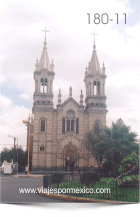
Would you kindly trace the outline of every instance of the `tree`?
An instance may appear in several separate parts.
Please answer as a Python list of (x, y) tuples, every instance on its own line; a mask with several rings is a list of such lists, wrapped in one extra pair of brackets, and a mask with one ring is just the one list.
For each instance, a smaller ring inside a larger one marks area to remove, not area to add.
[(92, 131), (86, 133), (84, 137), (82, 142), (84, 147), (89, 151), (88, 159), (90, 156), (90, 155), (94, 156), (96, 160), (98, 165), (98, 171), (100, 176), (101, 164), (105, 156), (105, 144), (103, 140), (102, 135), (101, 133), (95, 134), (94, 130), (90, 130)]
[(13, 159), (14, 153), (15, 151), (15, 162), (17, 162), (17, 157), (18, 155), (18, 159), (19, 171), (23, 171), (24, 170), (26, 165), (27, 165), (27, 151), (24, 151), (22, 148), (22, 147), (17, 148), (19, 149), (15, 148), (17, 149), (11, 148), (9, 149), (5, 147), (5, 149), (4, 147), (1, 153), (1, 162), (3, 163), (5, 159), (8, 163), (9, 162)]
[(119, 172), (122, 173), (126, 173), (127, 171), (129, 172), (134, 171), (135, 175), (138, 174), (139, 174), (139, 157), (135, 152), (130, 155), (126, 157), (121, 161), (121, 165), (119, 169)]
[(119, 169), (120, 165), (120, 164), (124, 157), (126, 157), (134, 152), (139, 153), (139, 144), (137, 138), (136, 140), (137, 135), (136, 133), (130, 132), (130, 127), (125, 125), (121, 118), (116, 123), (112, 123), (112, 125), (110, 128), (106, 126), (98, 135), (95, 135), (94, 131), (93, 130), (85, 134), (85, 136), (83, 140), (83, 143), (87, 150), (89, 150), (92, 155), (96, 158), (99, 167), (102, 162), (105, 159), (110, 162), (112, 162), (113, 169), (113, 173)]
[(120, 164), (124, 157), (126, 157), (134, 152), (138, 153), (139, 151), (139, 145), (137, 142), (137, 138), (136, 140), (137, 135), (136, 133), (130, 132), (130, 127), (125, 125), (123, 121), (120, 118), (116, 123), (112, 123), (112, 127), (111, 128), (107, 127), (105, 127), (104, 132), (104, 134), (102, 138), (104, 137), (104, 141), (106, 145), (107, 148), (106, 153), (106, 159), (111, 158), (113, 165), (113, 172), (114, 172), (119, 168)]

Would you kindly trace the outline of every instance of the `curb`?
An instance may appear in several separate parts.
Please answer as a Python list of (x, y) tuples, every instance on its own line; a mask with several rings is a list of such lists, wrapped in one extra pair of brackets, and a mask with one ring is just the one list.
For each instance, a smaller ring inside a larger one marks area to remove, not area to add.
[(34, 175), (30, 176), (29, 174), (29, 176), (25, 175), (18, 175), (20, 176), (16, 175), (10, 175), (10, 177), (23, 178), (42, 178), (44, 176), (42, 175)]
[(41, 186), (37, 188), (37, 192), (43, 196), (52, 198), (60, 200), (63, 200), (71, 202), (83, 202), (98, 203), (110, 203), (117, 204), (115, 203), (120, 204), (132, 204), (135, 202), (129, 202), (119, 201), (103, 200), (96, 199), (92, 198), (94, 199), (84, 198), (80, 198), (72, 196), (65, 195), (51, 194), (48, 195), (47, 193), (39, 192), (39, 189), (44, 187), (42, 186)]

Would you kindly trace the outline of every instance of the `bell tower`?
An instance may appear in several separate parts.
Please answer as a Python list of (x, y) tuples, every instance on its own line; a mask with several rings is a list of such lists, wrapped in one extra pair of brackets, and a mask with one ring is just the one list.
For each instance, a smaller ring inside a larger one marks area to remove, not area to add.
[(53, 82), (55, 73), (54, 72), (54, 68), (53, 59), (51, 65), (50, 63), (48, 53), (47, 51), (46, 32), (48, 32), (45, 27), (44, 33), (45, 31), (45, 39), (42, 54), (39, 62), (37, 58), (34, 74), (35, 86), (35, 91), (33, 97), (34, 101), (32, 111), (34, 115), (34, 122), (33, 143), (32, 168), (33, 170), (36, 169), (42, 168), (46, 169), (47, 168), (51, 168), (52, 164), (53, 164), (54, 160), (52, 157), (52, 149), (55, 153), (56, 135), (54, 136), (53, 126), (55, 125), (54, 118), (55, 114), (54, 116), (53, 99)]
[(98, 60), (95, 42), (95, 32), (94, 35), (94, 42), (92, 56), (90, 61), (88, 65), (88, 67), (86, 67), (85, 76), (84, 80), (86, 89), (85, 108), (89, 115), (89, 129), (93, 129), (98, 123), (98, 128), (100, 129), (104, 126), (106, 125), (106, 115), (107, 111), (106, 106), (105, 85), (106, 76), (105, 72), (106, 68), (105, 69), (104, 62), (101, 70), (99, 62)]
[(50, 63), (48, 54), (47, 49), (46, 36), (46, 32), (48, 32), (46, 29), (41, 31), (45, 31), (45, 40), (42, 54), (39, 63), (37, 58), (35, 68), (34, 76), (35, 84), (35, 90), (33, 98), (34, 98), (33, 111), (33, 113), (36, 109), (39, 110), (45, 107), (46, 108), (53, 108), (53, 81), (55, 73), (54, 72), (54, 68), (53, 59), (51, 65)]

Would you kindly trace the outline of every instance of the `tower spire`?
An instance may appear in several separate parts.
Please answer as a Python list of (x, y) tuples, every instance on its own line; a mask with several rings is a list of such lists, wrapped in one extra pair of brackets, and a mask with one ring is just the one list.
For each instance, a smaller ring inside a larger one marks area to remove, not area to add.
[(96, 49), (95, 41), (95, 37), (97, 34), (96, 35), (94, 31), (93, 33), (90, 34), (94, 36), (94, 42), (92, 55), (90, 63), (89, 61), (88, 72), (86, 73), (90, 74), (94, 74), (98, 72), (99, 73), (101, 73), (100, 65), (98, 59)]
[(47, 69), (49, 72), (51, 70), (50, 67), (49, 57), (47, 51), (47, 49), (46, 44), (47, 46), (46, 37), (46, 32), (50, 32), (46, 30), (46, 28), (45, 26), (45, 30), (41, 30), (45, 32), (45, 40), (42, 54), (39, 62), (38, 69), (38, 70)]

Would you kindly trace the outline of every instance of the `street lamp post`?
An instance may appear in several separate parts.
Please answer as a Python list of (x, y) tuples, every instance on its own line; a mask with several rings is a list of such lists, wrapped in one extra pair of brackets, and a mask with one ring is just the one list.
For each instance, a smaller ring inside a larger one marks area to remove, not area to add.
[(29, 154), (30, 140), (30, 121), (26, 120), (23, 120), (23, 123), (27, 126), (28, 132), (27, 137), (28, 135), (27, 141), (28, 153), (28, 157), (27, 170), (27, 176), (29, 176)]

